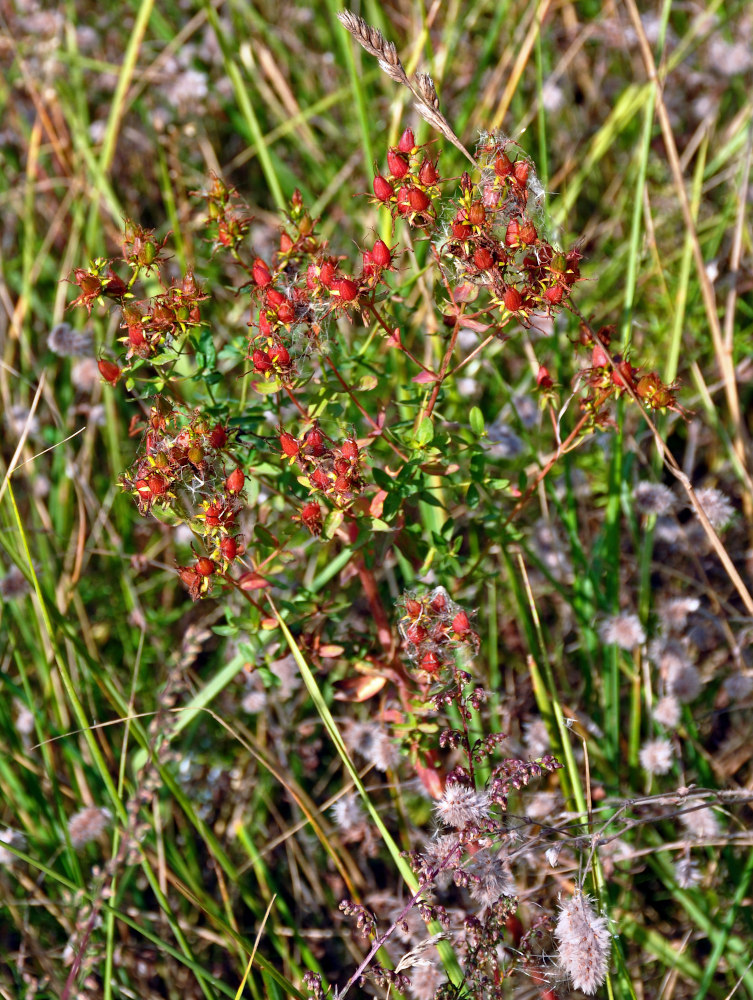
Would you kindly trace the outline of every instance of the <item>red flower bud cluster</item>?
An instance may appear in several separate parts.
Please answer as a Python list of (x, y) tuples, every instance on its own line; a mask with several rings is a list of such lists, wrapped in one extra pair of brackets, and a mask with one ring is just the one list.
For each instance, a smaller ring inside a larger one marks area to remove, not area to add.
[[(121, 328), (127, 330), (127, 335), (119, 339), (127, 346), (126, 361), (135, 356), (147, 359), (153, 356), (166, 345), (170, 345), (172, 339), (201, 324), (199, 303), (209, 297), (198, 286), (192, 273), (188, 271), (180, 283), (171, 286), (150, 300), (144, 300), (139, 303), (128, 303), (123, 306)], [(142, 312), (141, 305), (146, 307)]]
[(436, 161), (432, 161), (426, 151), (429, 144), (417, 146), (411, 129), (407, 128), (403, 133), (397, 146), (389, 148), (387, 154), (388, 175), (377, 174), (373, 183), (375, 201), (389, 207), (393, 217), (405, 217), (410, 224), (425, 227), (433, 226), (436, 220), (436, 211), (432, 202), (441, 194), (438, 186), (440, 179)]
[(208, 591), (213, 575), (225, 573), (240, 553), (236, 519), (244, 504), (243, 491), (245, 477), (241, 467), (235, 467), (228, 475), (224, 466), (229, 431), (222, 423), (210, 422), (197, 411), (183, 411), (158, 396), (150, 412), (143, 441), (143, 451), (128, 474), (121, 478), (122, 486), (133, 495), (143, 516), (157, 507), (171, 512), (172, 519), (189, 523), (195, 535), (203, 539), (206, 553), (198, 557), (194, 565), (178, 569), (194, 600)]
[(170, 234), (166, 235), (160, 243), (154, 234), (154, 230), (144, 228), (128, 218), (125, 223), (122, 247), (122, 255), (125, 262), (136, 271), (143, 269), (149, 272), (153, 268), (157, 269), (167, 258), (163, 252)]
[(208, 221), (210, 225), (209, 238), (215, 250), (221, 247), (236, 250), (243, 241), (254, 217), (247, 213), (245, 204), (239, 197), (235, 188), (228, 186), (213, 172), (210, 176), (210, 185), (207, 191), (191, 193), (206, 200)]
[(529, 203), (529, 191), (536, 172), (526, 158), (511, 159), (506, 152), (513, 143), (490, 136), (480, 150), (481, 180), (476, 185), (467, 173), (463, 175), (444, 251), (458, 261), (463, 272), (477, 284), (487, 288), (504, 321), (513, 315), (524, 319), (534, 311), (551, 312), (569, 296), (571, 288), (579, 278), (579, 251), (562, 254), (541, 236)]
[(397, 605), (403, 614), (397, 624), (403, 643), (403, 651), (419, 670), (431, 675), (437, 675), (444, 666), (454, 662), (456, 650), (463, 647), (474, 653), (478, 651), (479, 637), (471, 626), (469, 613), (451, 599), (444, 587), (440, 586), (423, 595), (405, 593)]
[(73, 268), (73, 279), (68, 279), (69, 283), (76, 285), (81, 289), (80, 294), (68, 305), (68, 309), (78, 305), (84, 306), (90, 316), (93, 303), (102, 301), (103, 297), (107, 297), (116, 301), (122, 301), (127, 293), (127, 285), (113, 270), (111, 260), (104, 258), (98, 258), (90, 264), (90, 268)]
[(578, 343), (591, 351), (590, 364), (577, 374), (575, 382), (587, 385), (591, 391), (581, 399), (581, 407), (584, 411), (592, 413), (596, 422), (603, 423), (608, 419), (603, 406), (610, 398), (618, 398), (624, 393), (637, 397), (648, 409), (659, 410), (667, 409), (685, 415), (686, 411), (677, 403), (676, 394), (677, 383), (665, 384), (656, 372), (643, 373), (619, 353), (611, 353), (609, 349), (615, 330), (614, 326), (604, 326), (594, 333), (584, 322), (580, 329)]
[[(280, 430), (279, 441), (283, 457), (300, 466), (303, 472), (298, 481), (314, 492), (326, 495), (337, 507), (344, 508), (363, 491), (364, 484), (361, 474), (362, 453), (354, 438), (346, 438), (339, 447), (327, 447), (319, 426), (315, 424), (302, 438), (297, 438), (283, 429)], [(312, 531), (317, 522), (313, 508), (303, 520)]]

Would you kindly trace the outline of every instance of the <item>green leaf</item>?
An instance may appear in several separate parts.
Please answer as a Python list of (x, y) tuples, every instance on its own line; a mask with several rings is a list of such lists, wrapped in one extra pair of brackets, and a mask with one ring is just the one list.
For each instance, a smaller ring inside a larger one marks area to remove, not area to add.
[(361, 378), (357, 388), (361, 391), (369, 391), (374, 389), (378, 383), (378, 379), (373, 375), (366, 375)]
[(471, 428), (474, 434), (478, 437), (482, 436), (485, 430), (485, 425), (483, 415), (479, 407), (475, 406), (471, 408), (469, 416)]
[(434, 429), (432, 419), (428, 416), (423, 418), (415, 434), (415, 439), (418, 444), (423, 447), (430, 443), (432, 441), (434, 434)]
[(338, 510), (332, 510), (327, 516), (324, 521), (322, 536), (327, 539), (331, 539), (335, 534), (342, 523), (343, 519), (343, 512)]
[(255, 391), (263, 395), (272, 394), (277, 392), (281, 389), (281, 384), (278, 379), (274, 378), (267, 381), (263, 381), (255, 383), (254, 386)]
[(478, 505), (480, 497), (479, 492), (475, 484), (471, 483), (466, 494), (466, 502), (470, 510), (471, 509), (475, 509)]

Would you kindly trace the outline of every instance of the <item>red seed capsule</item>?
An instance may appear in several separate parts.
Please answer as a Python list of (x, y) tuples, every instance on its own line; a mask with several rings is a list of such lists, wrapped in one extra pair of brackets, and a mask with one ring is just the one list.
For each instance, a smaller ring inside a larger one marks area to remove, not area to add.
[(342, 443), (341, 452), (344, 457), (352, 461), (358, 459), (360, 453), (356, 441), (352, 439), (347, 439)]
[(222, 510), (220, 506), (216, 504), (211, 504), (205, 509), (204, 520), (207, 527), (216, 527), (220, 525), (221, 521), (221, 516)]
[(336, 459), (333, 464), (334, 470), (338, 475), (345, 475), (350, 472), (351, 464), (346, 458), (341, 457)]
[(412, 623), (407, 629), (405, 633), (407, 640), (415, 644), (420, 644), (427, 636), (427, 630), (421, 623)]
[(245, 479), (244, 474), (241, 468), (237, 467), (227, 478), (225, 482), (225, 487), (228, 493), (233, 494), (239, 494), (243, 488)]
[(505, 236), (505, 245), (509, 247), (515, 246), (519, 243), (520, 237), (520, 222), (516, 219), (511, 219), (507, 226)]
[(335, 280), (336, 270), (335, 265), (330, 261), (324, 261), (321, 265), (319, 273), (319, 280), (323, 286), (330, 288)]
[(292, 248), (294, 244), (292, 239), (287, 233), (283, 232), (280, 238), (280, 253), (285, 254), (289, 252)]
[(304, 444), (307, 450), (315, 457), (321, 456), (325, 450), (324, 439), (322, 432), (317, 425), (309, 430), (304, 439)]
[(536, 377), (536, 383), (539, 388), (548, 389), (553, 386), (553, 381), (547, 368), (543, 365), (539, 367)]
[(272, 277), (267, 264), (262, 258), (256, 258), (252, 267), (252, 276), (256, 285), (260, 287), (265, 287), (271, 283)]
[(432, 651), (429, 651), (422, 656), (420, 663), (420, 668), (428, 673), (433, 674), (437, 673), (441, 666), (441, 662), (436, 654)]
[(404, 608), (407, 615), (411, 618), (415, 619), (421, 614), (422, 607), (421, 603), (411, 598), (406, 598), (404, 604)]
[(281, 304), (287, 301), (285, 295), (275, 288), (268, 288), (266, 292), (266, 301), (269, 307), (276, 311)]
[(152, 496), (160, 496), (167, 492), (168, 488), (168, 482), (164, 477), (156, 473), (152, 473), (146, 477), (146, 483)]
[(270, 359), (280, 367), (286, 367), (290, 365), (290, 354), (283, 344), (279, 344), (272, 347), (269, 352)]
[(311, 290), (314, 289), (319, 281), (319, 269), (315, 263), (311, 262), (307, 267), (306, 280), (307, 287)]
[(596, 344), (594, 347), (592, 353), (592, 366), (596, 368), (606, 367), (609, 363), (608, 355), (601, 345)]
[(357, 283), (351, 279), (344, 278), (334, 282), (333, 281), (332, 290), (337, 293), (343, 302), (351, 302), (358, 298), (359, 290)]
[(398, 192), (397, 197), (397, 204), (398, 212), (402, 215), (406, 215), (411, 211), (411, 207), (409, 199), (409, 188), (405, 187), (401, 187)]
[(393, 187), (386, 178), (381, 175), (377, 175), (374, 180), (373, 185), (374, 193), (378, 201), (387, 202), (393, 197), (394, 193)]
[(480, 202), (474, 202), (470, 207), (468, 211), (468, 221), (475, 226), (482, 226), (486, 217), (486, 212), (483, 206)]
[(331, 484), (329, 477), (325, 471), (320, 468), (316, 468), (310, 475), (310, 481), (318, 489), (325, 491), (329, 489)]
[(530, 220), (526, 220), (520, 227), (519, 232), (519, 238), (521, 243), (526, 246), (530, 246), (536, 241), (537, 233), (535, 226)]
[(297, 439), (287, 432), (283, 431), (280, 435), (279, 440), (283, 454), (288, 457), (294, 457), (298, 455), (299, 449), (299, 445)]
[(452, 225), (452, 235), (455, 240), (464, 240), (468, 238), (472, 235), (472, 228), (469, 223), (456, 221)]
[(429, 186), (434, 185), (439, 179), (439, 175), (434, 163), (427, 159), (423, 161), (419, 170), (419, 180), (422, 185)]
[(287, 299), (277, 308), (277, 316), (281, 323), (288, 324), (294, 320), (295, 316), (295, 311), (293, 306)]
[(415, 212), (421, 212), (426, 210), (429, 206), (431, 202), (429, 196), (423, 191), (417, 188), (411, 188), (408, 192), (408, 199), (411, 209)]
[(237, 541), (233, 536), (225, 536), (220, 543), (220, 551), (225, 559), (231, 562), (236, 558), (238, 546), (237, 545)]
[(215, 570), (215, 565), (213, 561), (207, 557), (201, 557), (197, 559), (195, 566), (196, 571), (200, 576), (207, 577), (212, 575)]
[(262, 336), (269, 338), (272, 332), (272, 325), (265, 311), (261, 310), (259, 316), (259, 329)]
[(528, 162), (524, 160), (517, 160), (513, 165), (513, 175), (516, 181), (520, 186), (524, 186), (527, 182), (530, 168)]
[(409, 172), (409, 166), (407, 157), (395, 149), (391, 148), (388, 152), (387, 161), (390, 172), (392, 176), (398, 179), (404, 178)]
[(100, 358), (97, 363), (99, 371), (103, 379), (113, 386), (115, 386), (121, 374), (121, 370), (117, 364), (106, 359)]
[(446, 611), (448, 602), (444, 593), (438, 592), (431, 601), (430, 606), (435, 613), (440, 614)]
[(208, 437), (211, 447), (218, 449), (224, 448), (227, 442), (227, 428), (220, 424), (217, 424), (209, 433)]
[(316, 535), (321, 532), (322, 524), (322, 511), (320, 505), (315, 501), (311, 501), (302, 508), (300, 515), (302, 521), (311, 532)]
[(338, 475), (334, 484), (335, 491), (341, 494), (347, 493), (350, 489), (351, 485), (348, 479), (345, 475)]
[(523, 301), (522, 295), (517, 289), (512, 286), (507, 286), (503, 295), (503, 301), (506, 309), (512, 312), (516, 312), (521, 308)]
[(554, 305), (558, 304), (562, 301), (563, 295), (563, 289), (560, 285), (555, 285), (547, 288), (544, 292), (544, 298), (549, 304)]
[(272, 362), (268, 353), (262, 349), (256, 348), (252, 354), (252, 362), (256, 371), (264, 373), (270, 370), (272, 366)]
[(494, 265), (494, 258), (491, 252), (486, 248), (479, 248), (474, 253), (473, 259), (475, 266), (481, 270), (488, 270)]
[(406, 128), (402, 134), (398, 143), (398, 150), (403, 153), (411, 153), (415, 146), (415, 139), (414, 134), (411, 128)]
[(511, 162), (504, 152), (502, 152), (497, 157), (494, 164), (494, 170), (496, 175), (501, 178), (507, 177), (512, 171), (512, 164)]
[(390, 267), (392, 260), (391, 252), (386, 244), (379, 238), (374, 245), (371, 254), (373, 261), (378, 267)]
[(470, 624), (466, 612), (461, 610), (454, 616), (452, 623), (452, 628), (455, 633), (459, 635), (464, 635), (470, 631)]

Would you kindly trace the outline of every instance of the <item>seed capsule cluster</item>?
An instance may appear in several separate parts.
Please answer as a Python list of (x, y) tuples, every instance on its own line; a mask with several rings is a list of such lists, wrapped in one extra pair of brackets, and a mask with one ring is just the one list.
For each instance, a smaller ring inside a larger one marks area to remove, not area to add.
[(475, 653), (479, 645), (479, 637), (472, 628), (469, 613), (459, 605), (452, 601), (444, 587), (440, 586), (423, 595), (410, 593), (404, 594), (397, 606), (402, 614), (397, 624), (403, 643), (403, 651), (418, 669), (430, 675), (438, 675), (444, 666), (455, 661), (455, 650), (464, 647)]

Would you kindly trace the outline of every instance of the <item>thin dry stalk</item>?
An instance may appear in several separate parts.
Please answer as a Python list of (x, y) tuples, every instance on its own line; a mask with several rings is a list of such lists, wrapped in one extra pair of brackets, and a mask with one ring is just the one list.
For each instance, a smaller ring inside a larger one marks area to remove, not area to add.
[(377, 59), (382, 70), (393, 80), (408, 88), (416, 100), (415, 109), (428, 124), (439, 132), (470, 160), (475, 165), (475, 160), (456, 135), (439, 108), (439, 100), (433, 80), (429, 74), (417, 73), (411, 82), (398, 56), (394, 43), (387, 41), (379, 30), (371, 26), (361, 17), (348, 10), (343, 10), (336, 15), (345, 28), (366, 51)]

